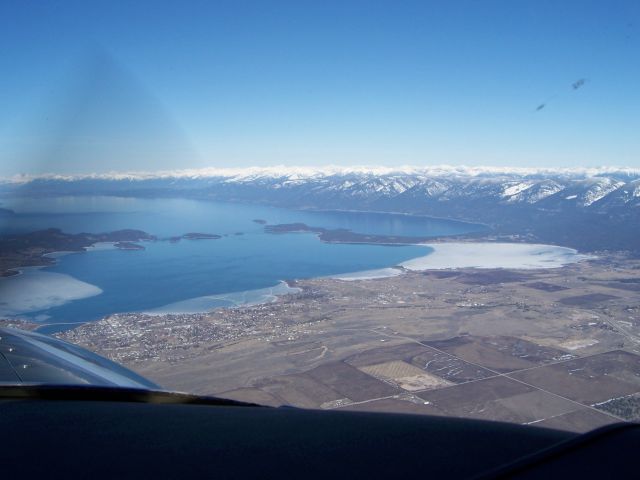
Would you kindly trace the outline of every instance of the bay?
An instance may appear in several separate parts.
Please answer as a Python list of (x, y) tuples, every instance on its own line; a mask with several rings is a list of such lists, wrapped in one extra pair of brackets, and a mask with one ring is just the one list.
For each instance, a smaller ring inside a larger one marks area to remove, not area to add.
[[(312, 233), (267, 234), (259, 220), (274, 224), (299, 222), (328, 229), (342, 228), (365, 234), (426, 237), (464, 233), (481, 229), (480, 225), (423, 217), (379, 213), (304, 211), (262, 206), (181, 199), (144, 199), (113, 197), (53, 197), (4, 200), (3, 206), (13, 209), (17, 214), (1, 219), (0, 232), (24, 232), (53, 227), (72, 233), (86, 232), (97, 233), (129, 228), (143, 230), (158, 237), (159, 241), (143, 243), (145, 250), (101, 249), (59, 257), (55, 265), (41, 269), (42, 273), (56, 273), (93, 286), (102, 292), (84, 298), (68, 295), (72, 299), (61, 305), (59, 295), (51, 305), (37, 310), (11, 311), (10, 315), (46, 323), (40, 330), (50, 332), (70, 328), (77, 323), (95, 320), (113, 313), (157, 310), (164, 306), (207, 296), (253, 291), (276, 286), (283, 280), (328, 276), (386, 268), (426, 254), (426, 247), (323, 243)], [(189, 231), (223, 235), (219, 240), (182, 240), (174, 244), (166, 239), (183, 235)], [(42, 288), (43, 280), (32, 270), (24, 274), (34, 276), (33, 288)], [(0, 283), (0, 301), (2, 285), (12, 281), (11, 276)], [(25, 289), (30, 284), (22, 279)]]

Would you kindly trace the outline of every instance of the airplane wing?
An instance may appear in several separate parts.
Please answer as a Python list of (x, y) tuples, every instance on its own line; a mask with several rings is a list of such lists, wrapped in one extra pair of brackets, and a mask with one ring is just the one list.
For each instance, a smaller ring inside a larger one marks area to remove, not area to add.
[(157, 390), (161, 388), (152, 382), (112, 361), (70, 343), (46, 335), (10, 328), (0, 328), (0, 385), (29, 385), (36, 384), (59, 385), (86, 385), (110, 387), (121, 387)]

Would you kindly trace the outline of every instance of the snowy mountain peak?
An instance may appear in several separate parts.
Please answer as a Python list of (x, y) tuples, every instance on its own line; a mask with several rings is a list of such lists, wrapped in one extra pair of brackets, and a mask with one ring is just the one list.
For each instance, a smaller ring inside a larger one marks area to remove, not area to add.
[[(304, 166), (280, 166), (227, 168), (214, 167), (150, 172), (117, 172), (68, 175), (58, 174), (20, 175), (4, 179), (4, 182), (25, 183), (38, 179), (68, 181), (91, 179), (110, 180), (127, 180), (131, 181), (157, 179), (225, 179), (229, 182), (243, 182), (278, 179), (295, 182), (332, 177), (393, 177), (400, 181), (404, 178), (455, 178), (462, 177), (491, 178), (500, 177), (523, 178), (543, 178), (548, 177), (575, 178), (610, 177), (634, 179), (640, 178), (640, 168), (614, 167), (570, 168), (543, 168), (441, 165), (425, 166), (339, 166), (331, 165), (318, 167)], [(504, 192), (507, 197), (517, 193)]]

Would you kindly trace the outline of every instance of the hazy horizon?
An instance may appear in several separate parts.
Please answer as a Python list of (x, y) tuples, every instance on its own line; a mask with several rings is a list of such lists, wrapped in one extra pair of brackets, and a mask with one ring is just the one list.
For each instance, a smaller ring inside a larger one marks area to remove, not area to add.
[(327, 165), (269, 165), (261, 166), (181, 168), (169, 170), (116, 170), (100, 172), (82, 172), (66, 173), (46, 172), (30, 174), (24, 173), (5, 176), (0, 175), (0, 181), (19, 182), (39, 178), (59, 178), (63, 179), (88, 178), (111, 178), (115, 179), (175, 177), (179, 178), (194, 177), (237, 177), (260, 176), (274, 177), (279, 175), (307, 177), (318, 175), (328, 176), (333, 175), (363, 174), (378, 175), (407, 175), (418, 174), (436, 177), (451, 175), (466, 175), (470, 176), (483, 175), (559, 175), (563, 174), (588, 177), (593, 176), (612, 174), (640, 176), (640, 167), (632, 167), (609, 165), (586, 167), (541, 167), (517, 166), (465, 165), (439, 164), (435, 165)]

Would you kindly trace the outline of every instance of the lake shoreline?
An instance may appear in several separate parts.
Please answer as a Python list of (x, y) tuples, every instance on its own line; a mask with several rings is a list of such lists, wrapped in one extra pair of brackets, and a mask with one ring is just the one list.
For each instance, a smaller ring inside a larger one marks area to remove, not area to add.
[[(116, 199), (97, 197), (89, 203), (83, 198), (64, 198), (44, 205), (36, 200), (24, 212), (15, 215), (21, 233), (5, 234), (0, 240), (15, 249), (23, 245), (33, 245), (27, 266), (36, 263), (44, 272), (68, 275), (67, 280), (82, 279), (89, 286), (99, 286), (103, 293), (97, 299), (80, 302), (50, 302), (54, 307), (37, 310), (41, 303), (17, 313), (6, 304), (4, 310), (41, 322), (48, 315), (47, 324), (95, 321), (117, 312), (140, 312), (172, 305), (175, 312), (206, 312), (213, 308), (242, 306), (258, 301), (256, 291), (266, 290), (263, 302), (277, 301), (281, 279), (306, 279), (335, 277), (347, 281), (367, 281), (402, 275), (407, 271), (406, 262), (416, 262), (418, 258), (438, 256), (443, 245), (466, 243), (456, 248), (469, 249), (476, 243), (532, 241), (529, 237), (495, 235), (478, 224), (411, 213), (323, 210), (240, 207), (236, 204), (185, 200), (149, 202), (135, 199)], [(115, 238), (113, 232), (137, 233), (137, 238)], [(70, 253), (101, 251), (100, 255), (78, 256)], [(127, 248), (121, 253), (106, 252), (117, 248), (118, 242)], [(112, 234), (88, 234), (86, 231), (112, 230)], [(152, 240), (141, 245), (132, 244), (140, 238)], [(43, 297), (45, 293), (26, 290), (28, 294)], [(287, 234), (277, 239), (264, 233)], [(301, 231), (312, 235), (298, 236), (288, 234)], [(288, 284), (287, 290), (295, 288), (296, 280)], [(71, 289), (62, 296), (77, 295)], [(14, 283), (5, 277), (4, 286)], [(22, 237), (34, 241), (20, 243)], [(428, 250), (430, 244), (438, 251)], [(133, 225), (141, 230), (129, 230)], [(24, 275), (13, 273), (16, 279)]]
[[(419, 272), (433, 270), (489, 269), (523, 270), (558, 268), (595, 257), (580, 254), (574, 249), (552, 245), (517, 243), (479, 242), (466, 242), (452, 243), (443, 242), (426, 244), (412, 244), (429, 250), (425, 254), (388, 267), (312, 278), (324, 278), (342, 281), (375, 281), (397, 276), (410, 272)], [(189, 298), (145, 311), (136, 312), (145, 315), (181, 315), (204, 314), (220, 308), (239, 308), (275, 302), (285, 295), (300, 293), (295, 280), (281, 280), (275, 285), (252, 290), (244, 290)], [(69, 276), (68, 281), (77, 283), (88, 291), (81, 295), (72, 293), (67, 302), (102, 293), (99, 288)], [(64, 322), (56, 323), (48, 322), (40, 326), (67, 325), (75, 325), (79, 326), (86, 322)], [(49, 252), (55, 259), (76, 252)], [(43, 266), (26, 267), (27, 271), (39, 271)], [(20, 317), (19, 313), (10, 317)]]

